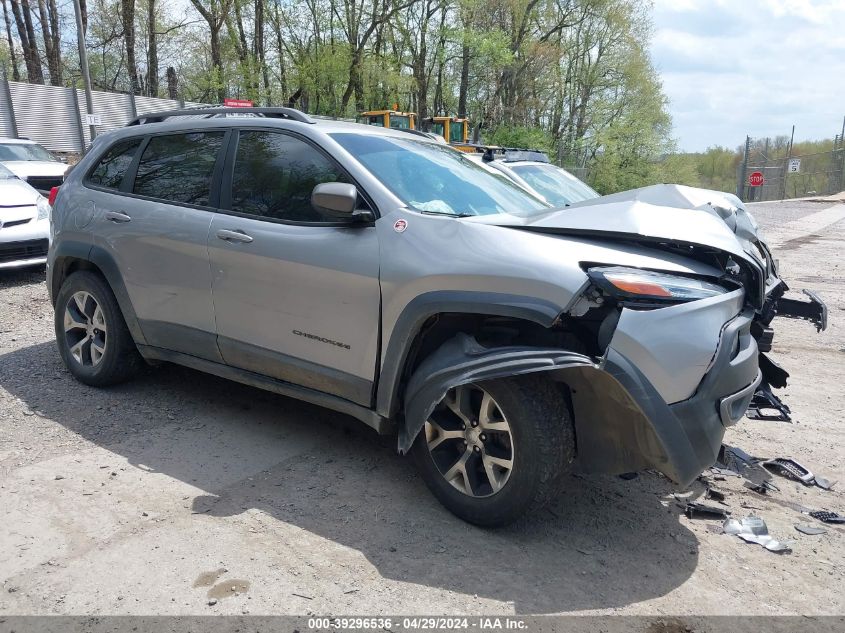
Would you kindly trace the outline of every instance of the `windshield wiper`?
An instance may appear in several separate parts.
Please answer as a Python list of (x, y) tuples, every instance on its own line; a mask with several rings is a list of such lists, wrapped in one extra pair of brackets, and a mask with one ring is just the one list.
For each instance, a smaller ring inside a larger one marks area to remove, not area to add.
[(475, 217), (477, 214), (467, 213), (453, 213), (441, 211), (423, 210), (416, 209), (417, 211), (423, 214), (434, 215), (438, 215), (452, 217), (456, 218)]

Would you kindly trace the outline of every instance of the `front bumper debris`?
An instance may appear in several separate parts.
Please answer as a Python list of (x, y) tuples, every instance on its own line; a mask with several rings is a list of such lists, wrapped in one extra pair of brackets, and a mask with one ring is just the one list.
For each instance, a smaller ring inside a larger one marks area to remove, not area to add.
[(803, 301), (794, 299), (778, 298), (776, 305), (776, 315), (781, 317), (805, 320), (809, 321), (814, 324), (819, 332), (824, 331), (827, 327), (828, 315), (828, 310), (826, 305), (822, 299), (814, 292), (804, 289), (803, 293), (809, 297), (809, 301)]

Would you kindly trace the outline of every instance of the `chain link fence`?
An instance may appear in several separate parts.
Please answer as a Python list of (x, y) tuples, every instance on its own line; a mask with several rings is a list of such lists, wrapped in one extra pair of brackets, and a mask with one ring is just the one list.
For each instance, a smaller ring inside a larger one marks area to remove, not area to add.
[(786, 137), (772, 139), (746, 139), (744, 159), (737, 168), (737, 195), (744, 201), (766, 201), (813, 196), (833, 195), (845, 190), (845, 141), (842, 134), (836, 134), (830, 151), (800, 154), (792, 152), (792, 142), (786, 143)]

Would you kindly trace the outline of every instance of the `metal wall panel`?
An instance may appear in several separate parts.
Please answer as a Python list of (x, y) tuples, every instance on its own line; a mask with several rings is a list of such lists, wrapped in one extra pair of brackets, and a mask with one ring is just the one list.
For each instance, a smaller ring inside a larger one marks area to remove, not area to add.
[[(18, 136), (29, 138), (39, 143), (49, 150), (63, 152), (81, 152), (83, 140), (86, 147), (90, 142), (90, 129), (85, 120), (87, 112), (84, 91), (76, 89), (24, 83), (8, 81), (12, 105), (11, 110), (4, 96), (5, 87), (0, 83), (0, 136), (14, 136), (12, 113), (16, 121)], [(96, 130), (100, 134), (125, 126), (134, 116), (131, 96), (127, 94), (92, 91), (93, 112), (100, 116), (102, 123)], [(134, 98), (137, 115), (180, 108), (182, 104), (176, 100), (151, 98), (138, 96)], [(185, 107), (196, 107), (204, 104), (188, 102)]]
[(153, 97), (144, 97), (138, 96), (136, 99), (136, 107), (138, 115), (167, 110), (178, 109), (180, 108), (180, 103), (176, 100), (152, 98)]
[(19, 82), (9, 82), (19, 136), (32, 139), (51, 151), (80, 152), (79, 125), (73, 101), (73, 91), (60, 87), (30, 84)]
[[(110, 93), (98, 91), (92, 91), (93, 111), (101, 117), (102, 124), (97, 127), (97, 135), (125, 126), (132, 118), (131, 96), (123, 93)], [(84, 122), (87, 111), (84, 90), (76, 90), (80, 114)], [(90, 142), (90, 127), (86, 124), (84, 130), (86, 147)]]

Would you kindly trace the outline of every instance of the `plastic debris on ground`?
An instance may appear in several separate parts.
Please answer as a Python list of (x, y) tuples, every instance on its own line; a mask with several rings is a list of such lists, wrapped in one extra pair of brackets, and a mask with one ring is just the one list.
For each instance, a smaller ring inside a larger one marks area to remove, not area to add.
[(723, 444), (721, 448), (715, 465), (709, 470), (723, 474), (732, 474), (744, 478), (747, 482), (751, 482), (755, 487), (750, 489), (757, 491), (762, 490), (779, 490), (771, 481), (773, 476), (760, 465), (761, 459), (753, 457), (738, 447)]
[(736, 519), (727, 519), (723, 524), (723, 529), (726, 534), (735, 535), (747, 542), (759, 544), (768, 550), (777, 553), (785, 553), (791, 551), (791, 541), (781, 541), (774, 538), (769, 535), (767, 525), (761, 518), (754, 516), (750, 516), (740, 520)]
[(811, 471), (794, 460), (785, 458), (776, 458), (762, 462), (763, 467), (770, 471), (785, 477), (799, 481), (805, 485), (809, 486), (813, 484), (815, 477)]
[(707, 505), (696, 502), (690, 502), (686, 504), (685, 511), (685, 515), (690, 519), (723, 519), (727, 517), (729, 512), (722, 508)]
[(708, 486), (705, 495), (707, 499), (711, 499), (718, 502), (724, 503), (726, 498), (725, 493), (718, 489), (713, 487)]
[(824, 534), (828, 531), (824, 528), (808, 525), (798, 524), (794, 526), (796, 530), (804, 534), (809, 535), (817, 535)]
[(807, 486), (815, 485), (826, 490), (830, 490), (834, 484), (825, 478), (814, 475), (810, 470), (793, 459), (787, 458), (776, 458), (762, 462), (762, 466), (768, 470), (781, 476), (795, 480), (800, 482)]
[(841, 516), (835, 512), (825, 511), (812, 511), (807, 514), (812, 517), (826, 523), (834, 523), (838, 524), (845, 523), (845, 516)]

